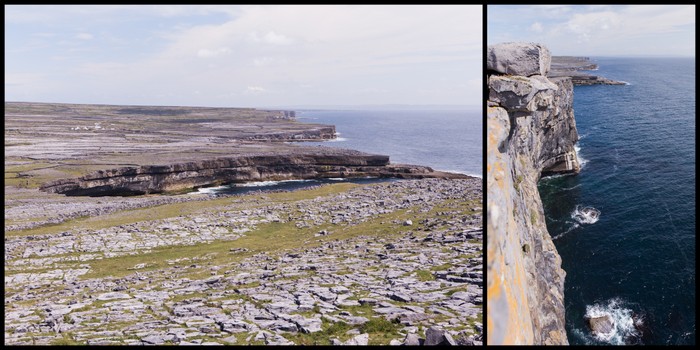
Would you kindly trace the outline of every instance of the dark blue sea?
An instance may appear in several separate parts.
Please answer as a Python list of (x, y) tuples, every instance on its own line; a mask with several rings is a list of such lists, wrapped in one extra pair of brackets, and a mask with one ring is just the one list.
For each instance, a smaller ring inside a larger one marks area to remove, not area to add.
[[(696, 330), (695, 258), (696, 230), (695, 207), (695, 59), (667, 58), (598, 58), (599, 69), (595, 74), (629, 83), (623, 86), (576, 86), (574, 92), (574, 109), (579, 134), (578, 151), (585, 164), (578, 175), (542, 179), (539, 185), (549, 229), (562, 260), (563, 268), (566, 272), (565, 293), (567, 331), (570, 344), (695, 344)], [(609, 314), (615, 321), (614, 332), (602, 337), (593, 337), (584, 318)], [(574, 216), (590, 206), (601, 212), (597, 219)]]

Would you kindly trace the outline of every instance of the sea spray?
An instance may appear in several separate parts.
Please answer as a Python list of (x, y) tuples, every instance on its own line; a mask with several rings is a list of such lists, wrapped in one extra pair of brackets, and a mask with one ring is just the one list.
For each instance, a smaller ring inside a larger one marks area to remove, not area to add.
[(631, 344), (639, 340), (640, 334), (638, 330), (643, 324), (642, 318), (635, 318), (635, 313), (629, 308), (625, 307), (625, 302), (619, 298), (613, 298), (601, 304), (586, 305), (586, 312), (584, 317), (588, 320), (595, 318), (605, 317), (610, 319), (612, 323), (610, 331), (606, 333), (600, 332), (592, 332), (591, 334), (594, 339), (606, 343), (614, 345), (620, 345)]
[(593, 207), (577, 205), (571, 215), (571, 218), (575, 220), (581, 224), (593, 224), (599, 221), (600, 211)]

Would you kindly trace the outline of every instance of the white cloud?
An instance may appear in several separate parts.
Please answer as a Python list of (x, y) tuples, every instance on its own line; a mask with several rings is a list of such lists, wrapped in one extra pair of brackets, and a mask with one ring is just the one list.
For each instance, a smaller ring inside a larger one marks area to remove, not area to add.
[(294, 41), (290, 38), (284, 35), (275, 33), (274, 31), (269, 31), (263, 35), (258, 34), (258, 32), (253, 32), (248, 35), (249, 39), (253, 42), (257, 42), (269, 44), (274, 45), (291, 45)]
[(200, 49), (196, 52), (198, 57), (207, 58), (215, 57), (231, 53), (230, 49), (226, 47), (220, 47), (220, 48), (212, 50), (206, 49)]
[(535, 22), (531, 25), (530, 29), (535, 32), (540, 33), (543, 31), (543, 27), (541, 23), (539, 22)]
[(263, 93), (267, 91), (265, 88), (258, 86), (248, 86), (245, 92), (251, 94), (258, 94)]
[(267, 57), (262, 57), (253, 59), (253, 62), (254, 66), (259, 67), (267, 66), (271, 65), (278, 64), (286, 63), (286, 59), (282, 58), (270, 57), (265, 56)]
[[(252, 5), (228, 7), (188, 6), (38, 7), (36, 16), (20, 7), (25, 19), (48, 18), (40, 13), (57, 12), (48, 25), (39, 21), (34, 29), (37, 33), (52, 32), (64, 22), (61, 33), (75, 34), (75, 23), (80, 23), (80, 31), (92, 34), (96, 46), (81, 56), (79, 62), (66, 59), (49, 71), (49, 75), (59, 80), (57, 72), (75, 77), (67, 90), (78, 96), (87, 96), (93, 91), (99, 91), (105, 96), (137, 97), (139, 103), (149, 103), (156, 90), (163, 99), (172, 97), (174, 103), (181, 103), (194, 96), (190, 91), (201, 91), (196, 104), (233, 106), (250, 102), (276, 104), (330, 103), (347, 104), (344, 98), (349, 93), (369, 86), (387, 90), (384, 103), (457, 103), (480, 104), (481, 85), (455, 92), (451, 81), (441, 82), (437, 78), (446, 74), (481, 80), (482, 10), (481, 5), (429, 6), (356, 6), (325, 5), (261, 6)], [(42, 54), (46, 57), (65, 57), (68, 45), (58, 50), (53, 42)], [(434, 86), (444, 92), (427, 99), (417, 91), (421, 85)], [(16, 53), (5, 67), (9, 72), (22, 61)], [(300, 84), (314, 88), (298, 92)], [(6, 52), (17, 49), (6, 45)]]
[(84, 40), (90, 40), (94, 38), (94, 37), (92, 34), (88, 33), (78, 33), (76, 36), (77, 39)]

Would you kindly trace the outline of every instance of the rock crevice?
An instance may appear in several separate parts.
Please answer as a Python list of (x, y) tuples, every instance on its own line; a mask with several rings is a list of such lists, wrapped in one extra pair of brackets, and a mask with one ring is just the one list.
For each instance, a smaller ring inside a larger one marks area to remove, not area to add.
[[(488, 250), (487, 259), (488, 279), (487, 296), (489, 300), (487, 337), (489, 344), (568, 344), (565, 331), (563, 293), (565, 273), (561, 268), (561, 261), (547, 229), (537, 183), (543, 175), (560, 174), (576, 174), (581, 170), (574, 147), (578, 139), (573, 110), (573, 85), (570, 78), (546, 78), (552, 57), (546, 47), (532, 43), (507, 43), (488, 47), (489, 90), (487, 130), (488, 222)], [(518, 59), (518, 70), (514, 70), (513, 56)], [(496, 64), (508, 60), (508, 69), (503, 69), (504, 64)]]

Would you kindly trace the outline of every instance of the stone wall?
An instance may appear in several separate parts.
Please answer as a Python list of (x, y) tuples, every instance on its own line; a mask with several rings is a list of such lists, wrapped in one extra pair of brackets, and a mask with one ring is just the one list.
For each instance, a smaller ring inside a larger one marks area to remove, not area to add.
[(569, 78), (547, 79), (551, 57), (548, 49), (540, 44), (528, 43), (507, 43), (489, 46), (487, 59), (489, 88), (487, 126), (487, 181), (488, 197), (487, 237), (488, 301), (487, 330), (488, 344), (568, 344), (565, 330), (563, 293), (565, 273), (561, 268), (561, 260), (547, 230), (537, 183), (542, 175), (576, 173), (581, 169), (573, 146), (578, 139), (573, 112), (573, 86)]

